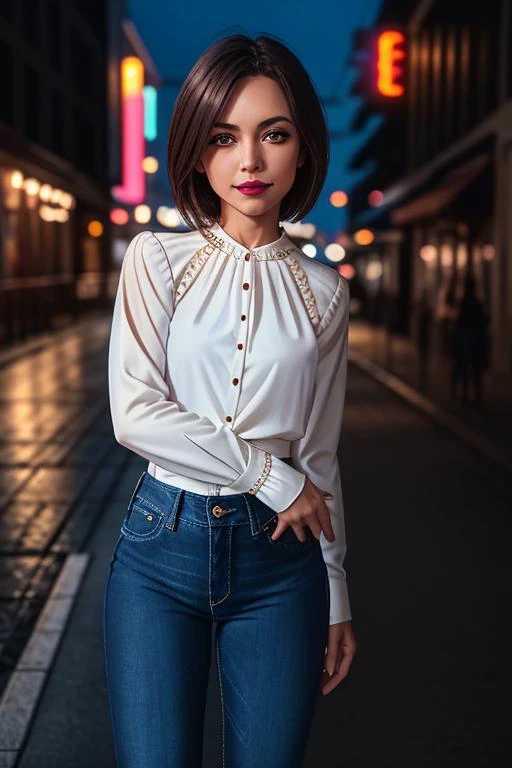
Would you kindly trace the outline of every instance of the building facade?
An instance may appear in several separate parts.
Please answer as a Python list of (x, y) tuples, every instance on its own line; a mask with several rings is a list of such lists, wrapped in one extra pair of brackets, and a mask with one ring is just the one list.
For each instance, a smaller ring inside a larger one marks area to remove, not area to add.
[[(102, 303), (103, 279), (109, 257), (108, 237), (109, 181), (107, 174), (107, 89), (108, 19), (105, 2), (73, 0), (5, 0), (0, 5), (0, 53), (3, 95), (0, 112), (0, 344), (7, 344), (42, 330), (54, 328), (66, 323), (85, 307)], [(95, 238), (88, 234), (87, 225), (91, 217), (104, 223), (105, 237)]]
[[(404, 20), (402, 2), (396, 10), (407, 34), (407, 88), (403, 111), (404, 159), (394, 179), (390, 179), (388, 158), (382, 160), (388, 171), (382, 191), (382, 205), (370, 209), (362, 195), (353, 211), (352, 228), (371, 227), (377, 235), (374, 248), (384, 263), (381, 287), (392, 310), (397, 331), (413, 333), (416, 310), (427, 296), (437, 321), (441, 326), (449, 301), (461, 297), (466, 273), (472, 272), (489, 317), (490, 365), (495, 371), (512, 371), (512, 216), (512, 4), (510, 0), (491, 0), (484, 5), (468, 5), (458, 0), (424, 0), (411, 6)], [(382, 13), (386, 22), (393, 18), (394, 2), (384, 2)], [(368, 147), (377, 168), (385, 146)]]

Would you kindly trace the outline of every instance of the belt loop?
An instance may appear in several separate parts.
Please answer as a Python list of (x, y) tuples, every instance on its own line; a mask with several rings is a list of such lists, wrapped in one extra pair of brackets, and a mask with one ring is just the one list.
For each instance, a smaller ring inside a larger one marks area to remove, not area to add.
[(175, 498), (168, 516), (168, 518), (165, 524), (166, 527), (171, 529), (171, 530), (175, 531), (177, 526), (178, 513), (178, 509), (180, 501), (182, 497), (185, 492), (183, 489), (178, 489), (178, 491), (175, 495)]
[(146, 470), (145, 469), (139, 478), (133, 491), (131, 497), (128, 507), (128, 509), (130, 508), (141, 485), (144, 478), (146, 474)]
[[(251, 533), (253, 536), (259, 534), (267, 523), (275, 517), (277, 513), (265, 505), (256, 498), (255, 495), (243, 493), (243, 497), (247, 507), (251, 529)], [(260, 511), (258, 508), (261, 503), (265, 508), (265, 512)]]
[(258, 517), (252, 502), (253, 500), (249, 498), (248, 494), (243, 493), (243, 498), (247, 509), (249, 520), (252, 537), (253, 536), (258, 533), (260, 528), (259, 521)]

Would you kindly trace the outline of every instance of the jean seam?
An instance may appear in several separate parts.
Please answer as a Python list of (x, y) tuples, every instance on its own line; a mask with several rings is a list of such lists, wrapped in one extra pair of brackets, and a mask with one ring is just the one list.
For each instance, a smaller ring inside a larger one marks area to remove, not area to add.
[(164, 527), (161, 520), (157, 527), (152, 531), (145, 534), (135, 533), (128, 528), (123, 524), (121, 530), (121, 531), (126, 538), (133, 541), (139, 541), (144, 542), (153, 540), (159, 537)]
[(163, 510), (144, 497), (139, 494), (137, 494), (133, 503), (133, 506), (137, 506), (139, 510), (140, 509), (144, 509), (137, 503), (137, 499), (143, 502), (161, 515), (163, 516), (164, 514)]
[(203, 528), (208, 528), (210, 527), (215, 530), (224, 529), (224, 528), (243, 527), (250, 524), (248, 523), (239, 523), (233, 524), (229, 523), (225, 525), (214, 525), (212, 526), (208, 523), (202, 523), (184, 518), (180, 517), (180, 523)]
[(219, 600), (212, 604), (212, 606), (217, 606), (222, 602), (228, 597), (230, 593), (231, 583), (230, 577), (231, 573), (231, 543), (233, 526), (230, 526), (228, 530), (228, 589), (225, 595)]
[(216, 647), (217, 657), (217, 664), (219, 680), (219, 684), (221, 699), (222, 727), (222, 768), (224, 768), (225, 764), (225, 722), (224, 701), (222, 681), (222, 670), (220, 658), (220, 648), (219, 633), (217, 629)]
[(211, 582), (212, 584), (212, 536), (211, 527), (212, 526), (208, 525), (209, 531), (208, 530), (209, 554), (209, 576), (208, 581), (209, 601), (210, 609), (212, 614), (212, 618), (214, 618), (214, 607), (212, 603)]
[[(105, 671), (105, 681), (107, 689), (108, 705), (108, 709), (110, 716), (111, 725), (113, 729), (113, 734), (115, 737), (114, 714), (111, 691), (109, 681), (109, 669), (107, 647), (107, 623), (109, 586), (112, 573), (113, 563), (120, 543), (123, 537), (122, 533), (117, 539), (113, 550), (108, 568), (107, 576), (104, 588), (103, 607), (103, 644)], [(116, 756), (117, 763), (119, 759), (117, 741), (114, 737), (114, 745)]]

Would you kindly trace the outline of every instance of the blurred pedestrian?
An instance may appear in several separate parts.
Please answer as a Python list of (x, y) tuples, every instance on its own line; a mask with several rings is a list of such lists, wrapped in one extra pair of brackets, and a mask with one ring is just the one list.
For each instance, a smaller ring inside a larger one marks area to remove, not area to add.
[(417, 345), (419, 364), (419, 370), (420, 378), (424, 378), (427, 373), (428, 360), (430, 351), (431, 333), (433, 314), (430, 302), (428, 289), (424, 286), (418, 303), (417, 326)]
[(441, 340), (441, 349), (443, 354), (448, 357), (452, 357), (453, 353), (453, 334), (455, 323), (458, 313), (459, 303), (457, 293), (457, 277), (456, 273), (452, 273), (446, 280), (441, 290), (436, 311), (436, 319), (439, 323), (439, 327)]
[[(487, 331), (488, 317), (484, 309), (483, 304), (476, 294), (476, 287), (474, 275), (470, 272), (465, 276), (464, 291), (455, 323), (453, 339), (453, 363), (451, 379), (451, 398), (458, 398), (459, 382), (461, 386), (460, 398), (463, 404), (471, 403), (480, 407), (482, 400), (482, 384), (483, 372), (487, 364), (488, 352), (488, 342)], [(470, 385), (473, 393), (473, 400), (468, 399)]]

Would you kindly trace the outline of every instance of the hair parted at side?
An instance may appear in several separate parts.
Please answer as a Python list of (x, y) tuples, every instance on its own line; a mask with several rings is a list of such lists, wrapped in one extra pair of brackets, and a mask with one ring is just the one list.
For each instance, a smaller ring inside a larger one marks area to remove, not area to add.
[(327, 125), (320, 99), (303, 65), (285, 44), (269, 36), (259, 36), (255, 39), (241, 34), (225, 37), (211, 45), (195, 63), (185, 80), (177, 97), (169, 125), (167, 169), (175, 205), (186, 224), (193, 229), (202, 230), (210, 226), (220, 218), (220, 199), (211, 186), (206, 175), (194, 169), (205, 146), (212, 126), (222, 113), (237, 82), (244, 77), (261, 75), (271, 78), (280, 85), (287, 99), (292, 116), (297, 125), (305, 159), (303, 165), (297, 168), (294, 184), (281, 202), (280, 221), (296, 221), (301, 219), (314, 207), (324, 183), (329, 160), (329, 143)]

